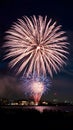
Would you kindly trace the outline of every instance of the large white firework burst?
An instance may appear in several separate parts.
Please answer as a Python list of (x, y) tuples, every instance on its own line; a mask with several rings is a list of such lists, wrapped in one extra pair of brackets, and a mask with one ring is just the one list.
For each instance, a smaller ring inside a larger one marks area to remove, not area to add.
[(46, 75), (47, 71), (49, 73), (52, 78), (53, 72), (57, 73), (57, 71), (60, 71), (64, 64), (66, 64), (67, 55), (68, 51), (67, 52), (67, 47), (68, 41), (67, 43), (67, 38), (65, 35), (65, 31), (62, 31), (61, 26), (62, 25), (58, 25), (58, 27), (55, 21), (54, 23), (51, 18), (48, 22), (47, 20), (47, 16), (44, 17), (44, 18), (41, 16), (35, 17), (37, 16), (33, 16), (29, 18), (27, 16), (23, 16), (22, 19), (18, 19), (6, 33), (7, 33), (6, 38), (6, 43), (3, 47), (7, 47), (7, 53), (4, 59), (11, 58), (11, 60), (9, 64), (10, 68), (17, 67), (18, 67), (17, 72), (17, 74), (20, 74), (22, 72), (26, 74), (27, 76), (35, 71), (38, 75), (42, 73), (42, 74)]

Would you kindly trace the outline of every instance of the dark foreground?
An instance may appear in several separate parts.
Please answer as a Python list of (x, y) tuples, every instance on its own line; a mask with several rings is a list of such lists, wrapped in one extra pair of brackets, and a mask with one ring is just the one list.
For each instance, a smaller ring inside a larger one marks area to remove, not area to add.
[(66, 130), (69, 129), (67, 130), (73, 129), (73, 112), (67, 112), (63, 111), (65, 112), (58, 110), (59, 111), (53, 110), (55, 111), (51, 110), (45, 110), (42, 112), (40, 112), (34, 109), (24, 109), (18, 108), (20, 109), (14, 108), (0, 108), (0, 129), (2, 129), (3, 130), (4, 128), (8, 130), (9, 128), (9, 130), (13, 129), (17, 129), (19, 128), (20, 130), (24, 129), (25, 130), (31, 129), (30, 130), (34, 129), (32, 130), (38, 130), (40, 129), (49, 130), (49, 128), (53, 129), (51, 128), (55, 129), (55, 128), (59, 130), (60, 129)]

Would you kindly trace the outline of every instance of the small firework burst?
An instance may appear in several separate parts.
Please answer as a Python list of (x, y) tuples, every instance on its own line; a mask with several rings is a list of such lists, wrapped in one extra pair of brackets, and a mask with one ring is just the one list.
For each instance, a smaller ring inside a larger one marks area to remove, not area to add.
[(35, 74), (36, 75), (31, 75), (27, 77), (25, 77), (23, 76), (20, 81), (21, 81), (23, 88), (23, 92), (24, 90), (25, 95), (32, 97), (33, 97), (33, 98), (35, 102), (35, 104), (38, 104), (39, 101), (43, 93), (44, 93), (48, 90), (50, 89), (50, 83), (51, 85), (50, 79), (47, 78), (42, 75), (39, 76)]

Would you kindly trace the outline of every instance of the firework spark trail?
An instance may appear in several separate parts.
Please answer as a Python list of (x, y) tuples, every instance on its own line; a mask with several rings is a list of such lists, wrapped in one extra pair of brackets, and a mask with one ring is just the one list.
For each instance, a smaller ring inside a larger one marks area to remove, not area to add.
[(51, 77), (53, 76), (53, 72), (57, 73), (57, 71), (60, 71), (64, 64), (66, 64), (65, 60), (67, 60), (67, 53), (68, 55), (67, 45), (69, 44), (67, 41), (67, 37), (65, 36), (65, 32), (61, 30), (61, 25), (57, 26), (55, 21), (54, 24), (51, 19), (47, 22), (47, 17), (46, 15), (44, 19), (42, 16), (38, 16), (38, 18), (35, 17), (37, 16), (33, 16), (29, 18), (26, 16), (25, 15), (22, 19), (18, 19), (18, 21), (14, 23), (10, 29), (5, 33), (7, 33), (6, 38), (6, 42), (3, 47), (7, 47), (7, 53), (5, 57), (5, 59), (9, 58), (13, 58), (12, 59), (9, 64), (10, 68), (17, 67), (18, 67), (17, 72), (15, 73), (19, 74), (22, 72), (26, 74), (28, 76), (35, 71), (36, 71), (38, 75), (42, 73), (42, 74), (46, 75), (47, 71)]

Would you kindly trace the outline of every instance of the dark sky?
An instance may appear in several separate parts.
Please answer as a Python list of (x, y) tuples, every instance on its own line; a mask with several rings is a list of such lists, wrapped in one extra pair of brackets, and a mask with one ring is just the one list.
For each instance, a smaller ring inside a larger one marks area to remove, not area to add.
[[(22, 89), (20, 92), (20, 87), (17, 86), (19, 86), (17, 82), (16, 80), (15, 82), (15, 77), (14, 77), (9, 73), (12, 73), (7, 66), (8, 66), (8, 62), (2, 60), (3, 56), (3, 51), (1, 47), (2, 46), (4, 41), (3, 41), (5, 33), (5, 31), (9, 29), (13, 22), (17, 20), (17, 18), (21, 18), (24, 15), (30, 16), (35, 15), (40, 15), (44, 16), (46, 15), (50, 18), (51, 18), (55, 20), (60, 24), (64, 27), (63, 28), (67, 33), (68, 38), (68, 42), (70, 42), (69, 51), (70, 54), (69, 57), (68, 65), (64, 68), (64, 70), (53, 77), (52, 81), (52, 85), (51, 89), (48, 93), (46, 97), (46, 99), (51, 99), (51, 100), (56, 97), (57, 98), (62, 101), (67, 100), (72, 100), (73, 102), (73, 6), (72, 2), (67, 0), (68, 1), (60, 0), (29, 0), (4, 0), (0, 1), (0, 97), (12, 97), (10, 98), (19, 97), (23, 97), (23, 94)], [(53, 94), (56, 93), (56, 95)], [(45, 99), (45, 96), (44, 97)]]

